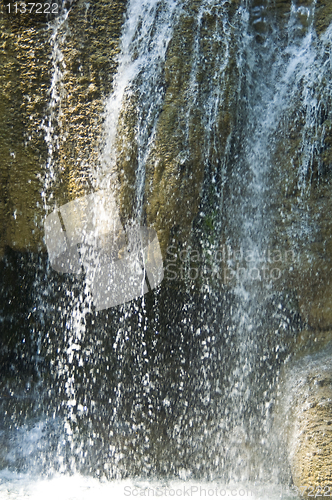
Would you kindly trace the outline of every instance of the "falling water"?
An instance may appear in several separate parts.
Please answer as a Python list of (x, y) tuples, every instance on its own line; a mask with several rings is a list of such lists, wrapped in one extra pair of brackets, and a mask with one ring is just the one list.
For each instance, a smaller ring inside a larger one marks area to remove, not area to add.
[(119, 117), (122, 107), (125, 102), (130, 106), (130, 101), (136, 98), (135, 105), (137, 112), (134, 140), (137, 144), (136, 201), (136, 216), (140, 215), (142, 208), (142, 204), (144, 184), (144, 167), (151, 144), (154, 140), (155, 128), (163, 99), (163, 84), (161, 76), (166, 52), (172, 33), (172, 28), (178, 17), (181, 2), (177, 1), (162, 2), (151, 1), (138, 2), (130, 1), (127, 8), (127, 19), (124, 25), (121, 46), (122, 50), (119, 59), (119, 66), (113, 93), (108, 100), (105, 111), (105, 146), (102, 156), (102, 171), (96, 173), (98, 187), (114, 188), (114, 181), (111, 177), (117, 161), (116, 140), (118, 135)]
[[(167, 92), (165, 72), (171, 45), (184, 21), (190, 17), (194, 2), (194, 36), (182, 107), (181, 150), (176, 161), (185, 167), (192, 159), (192, 133), (198, 122), (204, 133), (200, 151), (202, 182), (200, 207), (188, 233), (190, 242), (204, 257), (204, 266), (222, 245), (226, 250), (226, 266), (234, 280), (219, 281), (206, 276), (196, 283), (187, 272), (183, 283), (174, 286), (165, 279), (160, 286), (141, 297), (107, 310), (95, 311), (88, 273), (61, 275), (42, 261), (36, 275), (33, 313), (36, 321), (38, 381), (25, 419), (13, 419), (10, 428), (10, 445), (0, 434), (5, 450), (1, 455), (0, 491), (4, 498), (40, 498), (53, 486), (67, 498), (89, 498), (97, 493), (103, 498), (115, 493), (128, 496), (147, 487), (174, 490), (184, 487), (217, 489), (236, 497), (269, 498), (287, 498), (290, 474), (282, 446), (274, 431), (273, 411), (280, 370), (289, 357), (288, 340), (296, 336), (300, 326), (290, 306), (288, 292), (276, 285), (268, 252), (275, 250), (276, 196), (274, 181), (281, 176), (280, 141), (295, 113), (302, 114), (301, 142), (291, 158), (299, 188), (299, 206), (305, 203), (309, 177), (314, 174), (315, 154), (321, 148), (325, 130), (318, 125), (330, 91), (331, 28), (318, 40), (313, 23), (315, 4), (301, 9), (292, 1), (290, 14), (280, 27), (266, 6), (244, 1), (234, 8), (227, 1), (151, 0), (132, 0), (128, 3), (113, 91), (105, 103), (103, 144), (98, 165), (89, 173), (93, 187), (117, 198), (122, 183), (134, 193), (130, 224), (136, 228), (145, 222), (146, 166), (159, 163), (163, 152), (158, 150), (158, 127)], [(60, 143), (62, 112), (61, 104), (64, 32), (67, 10), (53, 22), (50, 40), (53, 68), (48, 111), (43, 127), (48, 153), (42, 198), (47, 215), (57, 208), (52, 192), (53, 183), (58, 177), (56, 150)], [(219, 113), (221, 109), (234, 113), (234, 122), (220, 139)], [(214, 16), (218, 19), (209, 33), (214, 48), (209, 62), (204, 51), (207, 20)], [(135, 166), (134, 180), (128, 180), (118, 164), (127, 160)], [(303, 242), (309, 230), (304, 221), (301, 227), (291, 227)], [(204, 220), (213, 212), (213, 238), (205, 231)], [(214, 76), (207, 82), (200, 81), (202, 68)], [(304, 11), (308, 21), (304, 29), (298, 20)], [(230, 86), (234, 94), (229, 105)], [(302, 110), (293, 109), (300, 101)]]

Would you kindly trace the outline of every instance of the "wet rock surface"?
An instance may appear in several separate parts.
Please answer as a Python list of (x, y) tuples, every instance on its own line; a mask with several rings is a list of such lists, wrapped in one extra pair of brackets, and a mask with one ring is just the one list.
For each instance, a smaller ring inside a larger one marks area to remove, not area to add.
[(297, 492), (304, 498), (330, 494), (332, 478), (331, 473), (331, 463), (332, 422), (331, 418), (332, 388), (331, 353), (331, 342), (324, 351), (302, 357), (292, 366), (288, 366), (284, 374), (284, 386), (282, 392), (283, 408), (282, 417), (285, 422), (284, 428), (286, 433), (289, 458), (292, 472), (292, 478)]

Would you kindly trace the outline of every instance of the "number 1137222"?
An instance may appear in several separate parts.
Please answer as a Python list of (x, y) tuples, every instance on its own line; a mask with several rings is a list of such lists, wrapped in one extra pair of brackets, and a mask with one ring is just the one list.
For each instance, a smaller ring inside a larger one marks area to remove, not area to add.
[(19, 2), (11, 3), (3, 5), (8, 13), (9, 14), (55, 14), (59, 13), (59, 7), (58, 3), (41, 3)]
[(305, 496), (306, 497), (312, 497), (316, 498), (321, 497), (332, 497), (332, 487), (327, 485), (325, 486), (312, 486), (294, 487), (296, 493), (301, 497)]

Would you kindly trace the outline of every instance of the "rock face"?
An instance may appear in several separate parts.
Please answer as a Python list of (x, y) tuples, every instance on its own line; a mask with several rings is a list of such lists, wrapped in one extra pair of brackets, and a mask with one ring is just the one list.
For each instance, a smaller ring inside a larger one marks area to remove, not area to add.
[[(98, 162), (98, 148), (102, 139), (102, 116), (105, 98), (109, 95), (117, 65), (116, 58), (119, 51), (119, 39), (126, 5), (125, 1), (101, 1), (88, 4), (82, 0), (74, 3), (65, 22), (48, 25), (45, 17), (9, 14), (6, 10), (1, 16), (1, 72), (0, 76), (1, 108), (0, 154), (1, 164), (1, 204), (0, 209), (1, 253), (6, 246), (20, 251), (44, 249), (42, 220), (45, 216), (45, 209), (75, 198), (91, 190), (93, 172)], [(54, 74), (56, 58), (63, 60)], [(53, 179), (49, 185), (45, 184), (45, 177)]]
[(1, 29), (1, 82), (0, 86), (1, 100), (0, 159), (1, 190), (0, 215), (1, 235), (0, 252), (3, 253), (6, 244), (17, 250), (36, 249), (41, 245), (42, 233), (36, 222), (36, 217), (40, 212), (41, 199), (40, 194), (43, 188), (43, 178), (38, 177), (42, 172), (41, 165), (46, 156), (46, 147), (40, 127), (44, 116), (50, 82), (51, 63), (45, 50), (47, 43), (47, 35), (44, 29), (34, 26), (21, 26), (15, 19), (11, 20), (5, 14), (0, 17)]
[(283, 427), (287, 434), (288, 450), (292, 473), (292, 478), (296, 489), (303, 497), (308, 498), (313, 496), (330, 495), (332, 480), (332, 382), (331, 343), (323, 352), (303, 357), (284, 373), (283, 401), (283, 409), (282, 413)]
[[(138, 74), (135, 84), (125, 96), (120, 113), (115, 145), (118, 201), (123, 224), (130, 221), (138, 211), (137, 179), (142, 146), (140, 132), (148, 122), (153, 130), (153, 140), (145, 158), (141, 178), (141, 216), (143, 222), (156, 228), (164, 257), (171, 242), (176, 250), (192, 244), (202, 255), (203, 241), (207, 249), (229, 242), (231, 235), (239, 243), (238, 225), (232, 213), (241, 214), (241, 202), (254, 175), (250, 169), (238, 163), (239, 152), (256, 123), (247, 123), (248, 102), (275, 59), (268, 52), (268, 41), (273, 35), (283, 49), (296, 50), (313, 40), (309, 60), (298, 61), (300, 75), (285, 116), (281, 116), (271, 138), (273, 145), (270, 161), (273, 166), (267, 175), (269, 188), (262, 214), (268, 214), (269, 221), (261, 220), (267, 234), (265, 243), (271, 251), (292, 252), (292, 258), (277, 261), (283, 277), (272, 286), (293, 316), (293, 330), (300, 331), (296, 338), (286, 338), (287, 353), (297, 361), (296, 369), (285, 368), (282, 398), (287, 409), (288, 427), (287, 440), (294, 484), (309, 496), (310, 488), (327, 487), (331, 484), (332, 429), (331, 380), (329, 345), (332, 338), (332, 295), (330, 291), (332, 276), (332, 132), (331, 35), (332, 7), (329, 2), (304, 0), (299, 2), (252, 0), (247, 10), (239, 0), (214, 4), (209, 11), (202, 0), (185, 1), (156, 77), (149, 89), (157, 89), (153, 120), (148, 96), (138, 92), (143, 73)], [(73, 3), (67, 18), (48, 26), (46, 19), (1, 14), (0, 115), (0, 254), (7, 252), (2, 289), (10, 289), (14, 299), (5, 311), (9, 318), (18, 307), (21, 323), (28, 317), (30, 304), (24, 304), (21, 286), (13, 283), (26, 267), (26, 251), (45, 252), (43, 222), (47, 212), (96, 188), (98, 169), (102, 171), (103, 130), (105, 101), (113, 89), (120, 50), (120, 36), (127, 5), (125, 0), (79, 0)], [(17, 339), (9, 326), (2, 338), (6, 366), (10, 366)], [(169, 284), (163, 288), (166, 304), (177, 285)], [(37, 329), (31, 320), (24, 328), (24, 339)], [(24, 284), (30, 290), (34, 288), (31, 268)], [(270, 333), (269, 346), (277, 343)], [(286, 404), (288, 392), (294, 400)], [(239, 187), (239, 175), (245, 179)]]

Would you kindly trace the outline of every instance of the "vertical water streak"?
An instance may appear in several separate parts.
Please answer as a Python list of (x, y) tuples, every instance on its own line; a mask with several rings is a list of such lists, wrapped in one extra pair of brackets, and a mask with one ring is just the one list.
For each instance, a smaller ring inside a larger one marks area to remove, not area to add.
[(161, 76), (168, 44), (171, 38), (173, 27), (179, 14), (179, 6), (182, 0), (172, 0), (166, 2), (162, 0), (130, 0), (127, 10), (127, 19), (124, 25), (121, 43), (121, 50), (117, 75), (115, 79), (114, 90), (106, 105), (105, 112), (105, 146), (102, 156), (102, 172), (97, 174), (96, 187), (113, 188), (115, 183), (113, 176), (117, 161), (116, 139), (118, 134), (119, 117), (121, 110), (133, 99), (137, 116), (136, 123), (131, 124), (135, 129), (135, 139), (138, 149), (136, 176), (136, 202), (135, 215), (139, 218), (141, 214), (145, 175), (145, 163), (155, 132), (155, 128), (159, 110), (163, 99), (163, 88)]
[(66, 37), (66, 31), (65, 24), (68, 16), (68, 12), (65, 8), (61, 8), (59, 16), (49, 23), (49, 29), (51, 32), (49, 40), (51, 51), (52, 68), (51, 81), (51, 85), (49, 91), (49, 100), (47, 108), (47, 114), (42, 123), (41, 128), (45, 135), (45, 141), (47, 145), (47, 156), (44, 183), (44, 190), (41, 194), (43, 201), (45, 211), (48, 212), (54, 205), (52, 189), (58, 180), (57, 178), (59, 174), (56, 167), (56, 155), (61, 145), (63, 137), (61, 137), (62, 129), (62, 109), (61, 102), (63, 91), (63, 82), (64, 72), (66, 67), (62, 50), (61, 45), (65, 43)]
[[(77, 395), (77, 374), (83, 365), (81, 346), (85, 340), (87, 314), (91, 311), (91, 295), (89, 285), (86, 280), (76, 281), (53, 272), (49, 262), (46, 267), (41, 269), (35, 283), (35, 299), (40, 327), (39, 349), (46, 356), (44, 367), (49, 363), (50, 374), (49, 385), (43, 392), (39, 404), (47, 406), (43, 410), (46, 425), (56, 425), (56, 432), (49, 440), (49, 448), (45, 450), (44, 464), (42, 455), (39, 459), (45, 467), (49, 453), (54, 469), (63, 472), (76, 470), (74, 447), (78, 408)], [(63, 123), (64, 115), (63, 111), (64, 85), (66, 66), (63, 50), (68, 32), (67, 20), (69, 12), (67, 4), (63, 0), (58, 17), (49, 22), (48, 28), (50, 32), (49, 40), (52, 64), (52, 69), (47, 113), (40, 128), (44, 131), (47, 148), (47, 158), (45, 167), (44, 188), (41, 194), (46, 217), (51, 211), (59, 209), (58, 200), (54, 198), (54, 193), (60, 182), (63, 169), (59, 169), (59, 157), (66, 138)]]

